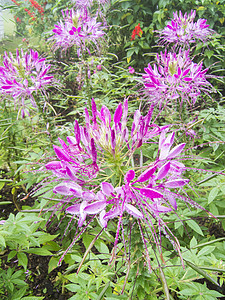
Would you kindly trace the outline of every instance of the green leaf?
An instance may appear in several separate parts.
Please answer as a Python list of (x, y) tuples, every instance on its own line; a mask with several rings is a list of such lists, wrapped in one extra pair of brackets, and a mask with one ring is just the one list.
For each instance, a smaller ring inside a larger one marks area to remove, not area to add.
[(215, 247), (216, 246), (207, 246), (205, 247), (204, 247), (199, 251), (198, 256), (208, 255), (209, 254), (214, 251)]
[(48, 250), (44, 248), (29, 248), (31, 249), (27, 249), (26, 252), (28, 253), (37, 254), (35, 255), (45, 256), (52, 255), (52, 253)]
[(1, 246), (6, 247), (6, 245), (4, 237), (1, 235), (0, 236), (0, 245), (3, 245)]
[(15, 250), (11, 251), (10, 252), (8, 255), (8, 259), (6, 260), (10, 261), (17, 253), (17, 251)]
[(26, 270), (27, 269), (28, 259), (26, 254), (22, 252), (18, 252), (17, 255), (18, 261), (18, 265), (24, 266), (22, 267)]
[(2, 201), (1, 200), (0, 205), (5, 205), (14, 204), (10, 201)]
[(208, 198), (208, 204), (209, 204), (217, 197), (219, 190), (219, 188), (218, 187), (214, 187), (210, 192)]
[(75, 284), (68, 284), (64, 286), (70, 291), (73, 292), (77, 292), (81, 290), (81, 287), (79, 285)]
[(197, 266), (190, 262), (186, 260), (185, 261), (189, 267), (190, 267), (205, 278), (210, 281), (217, 286), (220, 287), (220, 285), (208, 274), (204, 271), (198, 266)]
[(194, 230), (194, 231), (203, 236), (204, 236), (204, 235), (199, 225), (193, 220), (188, 220), (186, 221), (188, 225), (188, 226)]
[(55, 257), (51, 257), (51, 258), (48, 265), (48, 273), (49, 273), (53, 270), (58, 267), (58, 265), (59, 259)]
[(225, 237), (221, 238), (220, 238), (210, 241), (200, 244), (196, 245), (192, 247), (193, 249), (196, 248), (201, 247), (212, 244), (218, 242), (224, 241), (225, 239)]
[(46, 297), (31, 296), (26, 296), (28, 297), (23, 297), (22, 300), (42, 300)]

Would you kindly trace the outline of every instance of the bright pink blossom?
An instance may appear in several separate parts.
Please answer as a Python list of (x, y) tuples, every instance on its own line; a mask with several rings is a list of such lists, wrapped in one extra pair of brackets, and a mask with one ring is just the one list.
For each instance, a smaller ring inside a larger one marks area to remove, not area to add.
[(82, 53), (86, 51), (90, 52), (90, 45), (98, 50), (100, 46), (100, 40), (106, 32), (102, 31), (106, 28), (99, 22), (97, 22), (97, 17), (91, 17), (86, 9), (80, 10), (70, 10), (66, 9), (65, 14), (62, 10), (63, 20), (59, 21), (53, 30), (53, 35), (48, 39), (54, 43), (54, 49), (59, 49), (66, 50), (72, 46), (76, 46), (78, 56)]
[(185, 100), (189, 106), (194, 105), (201, 93), (210, 93), (213, 88), (206, 78), (206, 73), (209, 69), (203, 69), (203, 63), (194, 63), (189, 56), (189, 51), (182, 52), (181, 49), (178, 54), (165, 51), (165, 53), (161, 52), (159, 56), (157, 53), (156, 61), (153, 65), (149, 63), (147, 68), (145, 68), (145, 74), (143, 74), (143, 81), (145, 89), (149, 102), (161, 106), (164, 104), (172, 103), (173, 105), (178, 102), (181, 106)]
[(159, 31), (159, 37), (160, 37), (159, 41), (165, 44), (173, 44), (177, 46), (185, 46), (189, 48), (191, 44), (196, 43), (200, 41), (204, 42), (212, 38), (212, 34), (215, 32), (207, 27), (210, 25), (206, 24), (207, 20), (205, 19), (198, 19), (196, 23), (194, 20), (197, 12), (192, 10), (190, 14), (185, 13), (184, 16), (181, 11), (173, 13), (173, 18), (167, 25), (163, 30)]
[(25, 114), (29, 114), (29, 110), (33, 108), (37, 108), (36, 101), (34, 95), (40, 92), (40, 93), (45, 94), (46, 89), (54, 84), (53, 76), (49, 74), (51, 66), (50, 64), (46, 64), (45, 58), (40, 58), (38, 52), (31, 49), (29, 52), (24, 53), (22, 49), (21, 49), (20, 53), (18, 49), (16, 51), (16, 57), (13, 56), (12, 53), (7, 54), (6, 51), (3, 57), (3, 66), (0, 66), (0, 94), (4, 97), (14, 101), (15, 108), (19, 109), (18, 110), (18, 115), (20, 112), (23, 118)]

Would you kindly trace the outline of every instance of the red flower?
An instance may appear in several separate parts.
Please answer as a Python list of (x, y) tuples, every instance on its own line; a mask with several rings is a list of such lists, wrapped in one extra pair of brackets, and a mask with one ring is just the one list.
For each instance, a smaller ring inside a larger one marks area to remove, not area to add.
[(140, 23), (139, 22), (137, 26), (135, 26), (135, 28), (132, 33), (131, 39), (132, 40), (130, 41), (135, 40), (136, 35), (138, 35), (140, 38), (143, 32), (140, 27)]
[(16, 0), (10, 0), (13, 2), (18, 6), (20, 5), (19, 2), (18, 4)]

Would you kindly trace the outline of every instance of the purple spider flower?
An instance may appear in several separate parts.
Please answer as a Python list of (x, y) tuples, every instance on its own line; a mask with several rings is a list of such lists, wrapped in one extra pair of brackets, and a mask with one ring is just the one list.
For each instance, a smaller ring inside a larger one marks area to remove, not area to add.
[[(134, 114), (130, 131), (128, 127), (128, 99), (119, 104), (112, 115), (107, 107), (103, 105), (99, 111), (95, 102), (92, 98), (92, 116), (85, 108), (85, 126), (81, 126), (75, 120), (74, 136), (67, 136), (67, 143), (59, 139), (61, 146), (53, 146), (57, 159), (46, 164), (46, 169), (52, 172), (55, 178), (50, 183), (57, 183), (53, 189), (54, 194), (62, 198), (54, 207), (52, 216), (58, 211), (63, 210), (74, 219), (77, 219), (77, 234), (74, 240), (61, 259), (60, 262), (78, 237), (82, 234), (92, 220), (96, 217), (103, 228), (107, 228), (109, 222), (113, 220), (117, 222), (114, 250), (117, 245), (124, 218), (132, 218), (136, 219), (141, 229), (141, 224), (146, 224), (151, 232), (158, 249), (160, 249), (160, 239), (155, 226), (169, 238), (175, 247), (178, 245), (175, 237), (163, 220), (163, 215), (177, 211), (178, 205), (177, 201), (181, 200), (195, 207), (202, 208), (190, 199), (183, 188), (190, 182), (182, 174), (187, 170), (183, 163), (185, 143), (175, 144), (175, 133), (169, 131), (169, 126), (160, 127), (151, 123), (152, 108), (144, 118), (138, 109)], [(158, 144), (158, 155), (150, 162), (141, 168), (132, 162), (134, 155), (142, 149), (142, 145), (149, 142)], [(143, 232), (140, 228), (143, 241), (146, 240)]]
[(53, 41), (54, 45), (54, 49), (60, 49), (66, 50), (71, 47), (75, 45), (77, 48), (77, 52), (78, 56), (82, 53), (86, 51), (90, 54), (89, 45), (95, 46), (98, 51), (100, 44), (100, 40), (106, 32), (102, 31), (106, 28), (100, 23), (102, 22), (97, 22), (97, 17), (91, 17), (86, 9), (78, 10), (70, 10), (66, 9), (65, 14), (62, 10), (63, 20), (59, 21), (53, 30), (53, 35), (48, 40)]
[(158, 31), (159, 35), (159, 42), (165, 44), (169, 44), (173, 43), (176, 46), (184, 46), (189, 48), (191, 44), (196, 43), (200, 41), (204, 42), (211, 39), (213, 33), (215, 33), (213, 30), (208, 28), (210, 25), (206, 24), (207, 20), (205, 19), (198, 19), (196, 23), (194, 20), (197, 12), (192, 10), (190, 14), (185, 13), (184, 16), (181, 11), (173, 13), (173, 18), (162, 31)]
[(46, 64), (45, 58), (40, 58), (37, 52), (31, 49), (29, 52), (24, 53), (22, 48), (20, 52), (17, 48), (15, 58), (11, 52), (8, 55), (5, 51), (5, 55), (3, 57), (3, 66), (0, 66), (0, 94), (5, 98), (13, 99), (15, 108), (19, 109), (18, 110), (18, 117), (20, 113), (23, 118), (25, 114), (29, 115), (29, 110), (32, 108), (37, 108), (37, 104), (35, 99), (35, 95), (40, 92), (43, 94), (45, 94), (46, 89), (54, 84), (53, 76), (49, 74), (51, 66), (50, 64)]
[(91, 0), (72, 0), (72, 1), (76, 6), (78, 8), (91, 8), (95, 2), (100, 6), (100, 5), (103, 6), (110, 1), (108, 0), (95, 0), (97, 1)]
[(207, 69), (203, 69), (203, 63), (194, 63), (189, 56), (189, 51), (182, 52), (181, 49), (178, 54), (165, 51), (164, 53), (157, 54), (156, 62), (153, 66), (149, 63), (147, 68), (145, 68), (145, 74), (143, 74), (143, 81), (145, 89), (149, 102), (160, 107), (164, 104), (179, 102), (181, 107), (185, 100), (189, 106), (193, 106), (196, 102), (201, 93), (210, 93), (213, 89), (212, 85), (207, 81), (206, 76)]

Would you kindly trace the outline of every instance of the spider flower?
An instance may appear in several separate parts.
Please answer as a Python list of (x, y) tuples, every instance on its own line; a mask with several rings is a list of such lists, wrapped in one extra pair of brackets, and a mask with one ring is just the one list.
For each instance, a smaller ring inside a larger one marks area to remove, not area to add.
[(203, 69), (203, 63), (196, 64), (190, 59), (188, 50), (182, 52), (180, 49), (179, 54), (168, 52), (157, 54), (156, 62), (153, 66), (149, 63), (147, 68), (145, 68), (145, 74), (143, 74), (143, 81), (145, 92), (147, 95), (149, 102), (155, 105), (159, 105), (161, 107), (163, 103), (165, 104), (177, 102), (182, 106), (185, 100), (189, 106), (193, 106), (196, 102), (201, 93), (208, 93), (212, 92), (213, 88), (206, 78), (206, 73), (209, 69)]
[(86, 51), (90, 52), (90, 45), (94, 46), (97, 50), (99, 49), (100, 41), (105, 33), (103, 30), (106, 28), (100, 23), (102, 22), (97, 22), (97, 17), (91, 17), (86, 9), (74, 10), (73, 9), (69, 10), (67, 9), (64, 13), (62, 10), (63, 20), (59, 21), (53, 30), (53, 35), (48, 40), (53, 41), (54, 45), (54, 49), (59, 49), (66, 50), (73, 46), (77, 46), (77, 52), (78, 56), (82, 53)]
[(14, 57), (12, 53), (7, 54), (6, 51), (3, 57), (3, 66), (0, 66), (0, 94), (5, 98), (13, 99), (15, 107), (18, 109), (18, 114), (21, 113), (22, 117), (29, 113), (29, 108), (37, 108), (37, 105), (34, 94), (35, 95), (40, 92), (43, 94), (45, 94), (46, 89), (54, 84), (53, 76), (49, 74), (51, 66), (50, 64), (46, 64), (45, 58), (40, 58), (38, 52), (31, 49), (30, 51), (24, 53), (22, 49), (21, 49), (20, 53), (18, 49), (16, 51), (16, 57)]
[[(78, 121), (75, 121), (74, 134), (67, 137), (67, 143), (59, 139), (61, 146), (53, 146), (57, 159), (46, 163), (46, 169), (52, 173), (54, 178), (51, 182), (54, 186), (53, 190), (54, 194), (61, 198), (53, 208), (52, 218), (57, 211), (65, 210), (67, 214), (77, 221), (77, 234), (74, 240), (63, 256), (60, 261), (93, 219), (97, 218), (103, 229), (107, 227), (110, 221), (114, 220), (117, 224), (115, 239), (115, 249), (119, 239), (121, 230), (130, 218), (136, 219), (139, 225), (144, 224), (148, 227), (153, 236), (156, 245), (160, 248), (160, 236), (162, 232), (177, 248), (177, 241), (173, 234), (163, 220), (164, 214), (173, 213), (177, 210), (179, 200), (196, 207), (201, 208), (189, 198), (184, 188), (190, 181), (182, 175), (187, 169), (182, 162), (185, 143), (175, 144), (175, 133), (169, 131), (169, 126), (160, 127), (151, 123), (152, 109), (150, 109), (146, 116), (142, 116), (139, 110), (134, 113), (130, 131), (128, 124), (128, 99), (119, 104), (112, 115), (107, 107), (103, 105), (98, 111), (95, 102), (92, 98), (92, 115), (85, 108), (85, 126), (79, 125)], [(140, 154), (143, 144), (154, 143), (158, 150), (158, 155), (144, 163)], [(134, 163), (136, 155), (140, 155), (140, 164)], [(146, 240), (143, 232), (140, 228), (143, 241)]]
[(97, 1), (91, 0), (74, 0), (72, 1), (76, 6), (78, 8), (91, 8), (95, 2), (99, 5), (103, 6), (108, 2), (110, 1), (108, 0), (95, 0)]
[(199, 42), (197, 41), (205, 42), (211, 38), (214, 31), (208, 28), (210, 25), (206, 24), (207, 20), (205, 19), (198, 19), (196, 23), (194, 20), (197, 12), (192, 10), (190, 14), (185, 13), (184, 16), (181, 11), (173, 13), (173, 18), (162, 31), (158, 31), (159, 35), (159, 41), (164, 44), (173, 44), (177, 46), (181, 46), (183, 45), (189, 48), (191, 44)]

